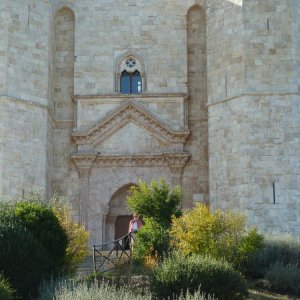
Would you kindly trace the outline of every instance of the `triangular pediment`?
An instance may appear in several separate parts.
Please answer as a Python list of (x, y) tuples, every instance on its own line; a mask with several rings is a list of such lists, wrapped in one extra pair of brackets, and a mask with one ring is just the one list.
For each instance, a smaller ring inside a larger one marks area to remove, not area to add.
[(120, 106), (89, 129), (84, 131), (79, 130), (73, 131), (72, 136), (78, 145), (89, 145), (93, 147), (98, 144), (107, 139), (113, 134), (129, 123), (134, 123), (138, 126), (145, 129), (162, 142), (166, 144), (176, 143), (180, 143), (184, 144), (189, 135), (189, 130), (173, 131), (169, 124), (162, 120), (140, 104), (132, 100), (130, 100)]
[(130, 155), (138, 153), (161, 153), (169, 151), (169, 146), (159, 136), (159, 138), (143, 127), (139, 126), (133, 119), (122, 127), (118, 128), (115, 132), (105, 139), (101, 141), (93, 147), (94, 152), (104, 154), (130, 154)]

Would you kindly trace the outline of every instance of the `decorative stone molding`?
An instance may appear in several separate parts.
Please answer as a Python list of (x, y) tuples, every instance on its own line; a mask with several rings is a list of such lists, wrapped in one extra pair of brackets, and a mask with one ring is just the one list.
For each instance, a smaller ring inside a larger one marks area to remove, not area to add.
[(152, 154), (144, 155), (146, 154), (126, 155), (104, 155), (74, 154), (72, 157), (72, 159), (76, 165), (82, 166), (82, 161), (86, 166), (90, 161), (89, 165), (96, 168), (103, 167), (141, 167), (139, 166), (160, 167), (164, 166), (166, 167), (170, 167), (171, 170), (176, 170), (177, 173), (178, 170), (183, 168), (189, 158), (189, 154), (184, 152), (180, 153), (170, 153), (156, 154)]
[(73, 155), (71, 158), (73, 162), (74, 162), (78, 172), (79, 176), (79, 177), (83, 178), (85, 177), (89, 177), (95, 158), (91, 154), (90, 156), (86, 156), (76, 157), (74, 160)]
[(131, 121), (134, 121), (146, 129), (150, 131), (160, 140), (166, 144), (184, 144), (190, 133), (189, 131), (184, 129), (180, 131), (173, 131), (169, 125), (156, 116), (147, 109), (133, 100), (128, 100), (109, 115), (107, 116), (90, 129), (86, 131), (76, 130), (72, 131), (72, 136), (77, 145), (89, 145), (94, 146), (104, 140), (115, 132), (120, 128)]
[[(116, 92), (120, 92), (120, 80), (121, 74), (124, 70), (130, 73), (134, 72), (135, 71), (139, 71), (140, 74), (142, 79), (142, 91), (143, 93), (146, 89), (146, 75), (145, 64), (143, 58), (135, 52), (130, 50), (128, 50), (122, 55), (118, 58), (115, 64), (115, 90)], [(131, 65), (126, 62), (134, 60), (135, 64)]]

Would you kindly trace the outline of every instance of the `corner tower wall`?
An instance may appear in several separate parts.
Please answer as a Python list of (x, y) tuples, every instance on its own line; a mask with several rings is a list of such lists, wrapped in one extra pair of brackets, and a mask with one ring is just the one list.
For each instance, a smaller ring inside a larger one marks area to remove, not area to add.
[(49, 66), (51, 58), (50, 44), (50, 24), (51, 8), (47, 0), (42, 0), (29, 4), (25, 1), (0, 1), (6, 8), (1, 13), (3, 22), (1, 27), (4, 32), (4, 40), (1, 39), (1, 46), (4, 50), (4, 55), (0, 56), (5, 63), (0, 61), (3, 66), (0, 76), (5, 78), (4, 83), (0, 88), (0, 163), (1, 167), (0, 180), (0, 191), (2, 198), (12, 198), (21, 196), (23, 192), (40, 191), (45, 195), (48, 191), (51, 168), (51, 138), (52, 134), (51, 125), (51, 114), (49, 108), (50, 101), (49, 94)]
[[(240, 48), (242, 54), (240, 63), (243, 67), (240, 74), (232, 71), (231, 75), (237, 76), (241, 84), (238, 89), (228, 86), (227, 93), (218, 96), (212, 90), (209, 96), (209, 136), (210, 158), (210, 199), (212, 207), (231, 208), (247, 212), (249, 223), (267, 231), (287, 231), (300, 235), (299, 215), (300, 209), (300, 159), (299, 146), (300, 118), (298, 86), (297, 61), (295, 56), (296, 40), (293, 34), (293, 27), (295, 23), (292, 13), (291, 1), (259, 1), (245, 0), (240, 4), (238, 23), (228, 22), (227, 32), (232, 32), (236, 28), (240, 28), (240, 37), (236, 44), (228, 45), (225, 49), (217, 48), (219, 55), (224, 57), (224, 51), (231, 52), (233, 56)], [(224, 70), (230, 60), (226, 59), (223, 65)], [(213, 80), (215, 73), (211, 72), (209, 80)], [(210, 51), (208, 51), (209, 61), (212, 61)], [(215, 40), (215, 33), (210, 36)], [(211, 39), (207, 43), (213, 44)]]

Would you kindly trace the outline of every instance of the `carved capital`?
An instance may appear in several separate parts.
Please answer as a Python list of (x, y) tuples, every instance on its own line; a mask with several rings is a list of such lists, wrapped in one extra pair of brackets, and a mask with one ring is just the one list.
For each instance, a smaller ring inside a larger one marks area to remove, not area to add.
[(78, 173), (80, 178), (88, 178), (90, 174), (92, 167), (94, 163), (95, 159), (96, 156), (92, 155), (79, 156), (79, 155), (77, 156), (72, 156), (72, 160), (76, 166)]
[(183, 169), (186, 163), (189, 158), (189, 155), (186, 153), (177, 153), (175, 154), (169, 154), (167, 157), (168, 164), (171, 172), (172, 180), (172, 184), (175, 185), (180, 185), (181, 177)]

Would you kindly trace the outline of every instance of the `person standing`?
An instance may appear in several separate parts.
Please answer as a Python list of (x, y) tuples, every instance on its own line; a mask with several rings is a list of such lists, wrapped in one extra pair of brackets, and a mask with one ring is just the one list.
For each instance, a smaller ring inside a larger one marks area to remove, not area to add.
[(139, 216), (135, 213), (133, 214), (133, 218), (134, 219), (130, 220), (129, 225), (128, 233), (131, 233), (130, 243), (130, 247), (131, 251), (133, 251), (133, 247), (135, 239), (135, 233), (141, 228), (143, 224), (142, 223), (140, 219), (139, 221)]

